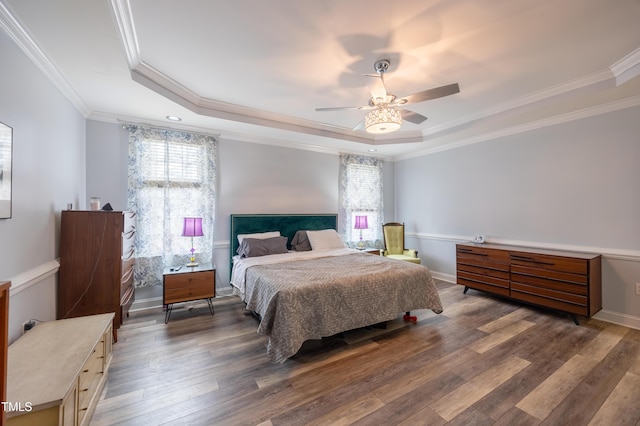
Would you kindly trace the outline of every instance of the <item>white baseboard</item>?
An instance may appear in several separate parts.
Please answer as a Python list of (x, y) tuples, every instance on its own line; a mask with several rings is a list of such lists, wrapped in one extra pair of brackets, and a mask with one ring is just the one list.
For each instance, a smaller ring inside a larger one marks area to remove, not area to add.
[(616, 324), (624, 326), (631, 328), (640, 330), (640, 317), (637, 317), (619, 313), (605, 310), (602, 310), (593, 316), (593, 318), (607, 322)]
[[(135, 299), (131, 307), (130, 312), (136, 312), (149, 310), (163, 308), (163, 299), (159, 296), (154, 297), (139, 299)], [(220, 297), (233, 296), (231, 287), (222, 289), (216, 288), (216, 297)]]
[(143, 311), (160, 308), (163, 306), (162, 301), (162, 297), (154, 297), (134, 300), (129, 312), (134, 312)]
[(434, 271), (430, 271), (433, 278), (436, 279), (447, 282), (456, 284), (456, 278), (454, 275), (446, 274)]

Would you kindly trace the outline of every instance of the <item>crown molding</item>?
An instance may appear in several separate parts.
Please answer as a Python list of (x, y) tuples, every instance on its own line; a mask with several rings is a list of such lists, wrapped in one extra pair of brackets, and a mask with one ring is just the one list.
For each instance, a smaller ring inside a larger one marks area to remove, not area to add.
[(632, 79), (640, 75), (640, 48), (638, 48), (611, 66), (610, 68), (616, 79), (616, 84), (619, 86)]
[(27, 31), (14, 16), (14, 15), (3, 2), (0, 2), (0, 27), (14, 42), (18, 47), (45, 75), (85, 118), (89, 115), (90, 110), (83, 101), (75, 90), (62, 75), (57, 68), (40, 48)]
[(428, 155), (473, 144), (497, 139), (503, 137), (510, 136), (556, 125), (620, 110), (633, 107), (640, 106), (640, 96), (633, 97), (571, 112), (519, 125), (506, 128), (493, 132), (489, 132), (449, 144), (433, 147), (407, 154), (396, 156), (394, 161), (399, 161)]
[(130, 68), (134, 68), (141, 62), (140, 55), (139, 45), (138, 43), (129, 0), (112, 0), (111, 2), (114, 15), (124, 47), (128, 63)]

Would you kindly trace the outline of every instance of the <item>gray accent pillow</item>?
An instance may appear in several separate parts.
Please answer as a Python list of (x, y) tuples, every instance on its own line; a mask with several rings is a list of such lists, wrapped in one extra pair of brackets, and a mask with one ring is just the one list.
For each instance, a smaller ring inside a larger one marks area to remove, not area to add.
[(287, 253), (287, 237), (283, 236), (275, 237), (263, 239), (251, 238), (243, 238), (242, 242), (238, 248), (237, 253), (242, 257), (253, 257), (277, 254)]
[(291, 242), (291, 249), (295, 251), (311, 251), (312, 249), (306, 231), (302, 230), (298, 230), (295, 234)]

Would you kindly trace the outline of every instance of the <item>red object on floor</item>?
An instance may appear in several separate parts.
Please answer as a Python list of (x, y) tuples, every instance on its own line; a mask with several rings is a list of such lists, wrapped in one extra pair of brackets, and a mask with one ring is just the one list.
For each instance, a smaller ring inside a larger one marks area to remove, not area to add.
[(413, 316), (405, 314), (403, 317), (404, 322), (405, 321), (409, 321), (414, 323), (417, 322), (417, 316)]

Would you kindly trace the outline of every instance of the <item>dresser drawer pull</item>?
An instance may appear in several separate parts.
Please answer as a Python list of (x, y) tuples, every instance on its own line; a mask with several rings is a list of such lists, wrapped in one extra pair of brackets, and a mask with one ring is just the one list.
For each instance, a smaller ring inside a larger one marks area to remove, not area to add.
[(135, 253), (135, 247), (131, 247), (127, 252), (123, 254), (123, 260), (127, 261), (133, 258), (133, 257)]
[(88, 407), (84, 407), (86, 408), (83, 408), (79, 411), (87, 411)]
[(89, 388), (86, 388), (81, 390), (83, 392), (85, 392), (89, 390)]
[(459, 251), (465, 253), (465, 254), (469, 254), (479, 256), (483, 256), (485, 257), (489, 255), (485, 253), (477, 253), (471, 250), (467, 249), (459, 249)]
[(89, 372), (89, 369), (85, 369), (84, 371), (83, 369), (83, 373), (85, 373)]
[(554, 265), (554, 263), (552, 262), (545, 262), (537, 260), (534, 258), (525, 256), (517, 255), (511, 255), (512, 259), (514, 260), (528, 262), (544, 265)]

